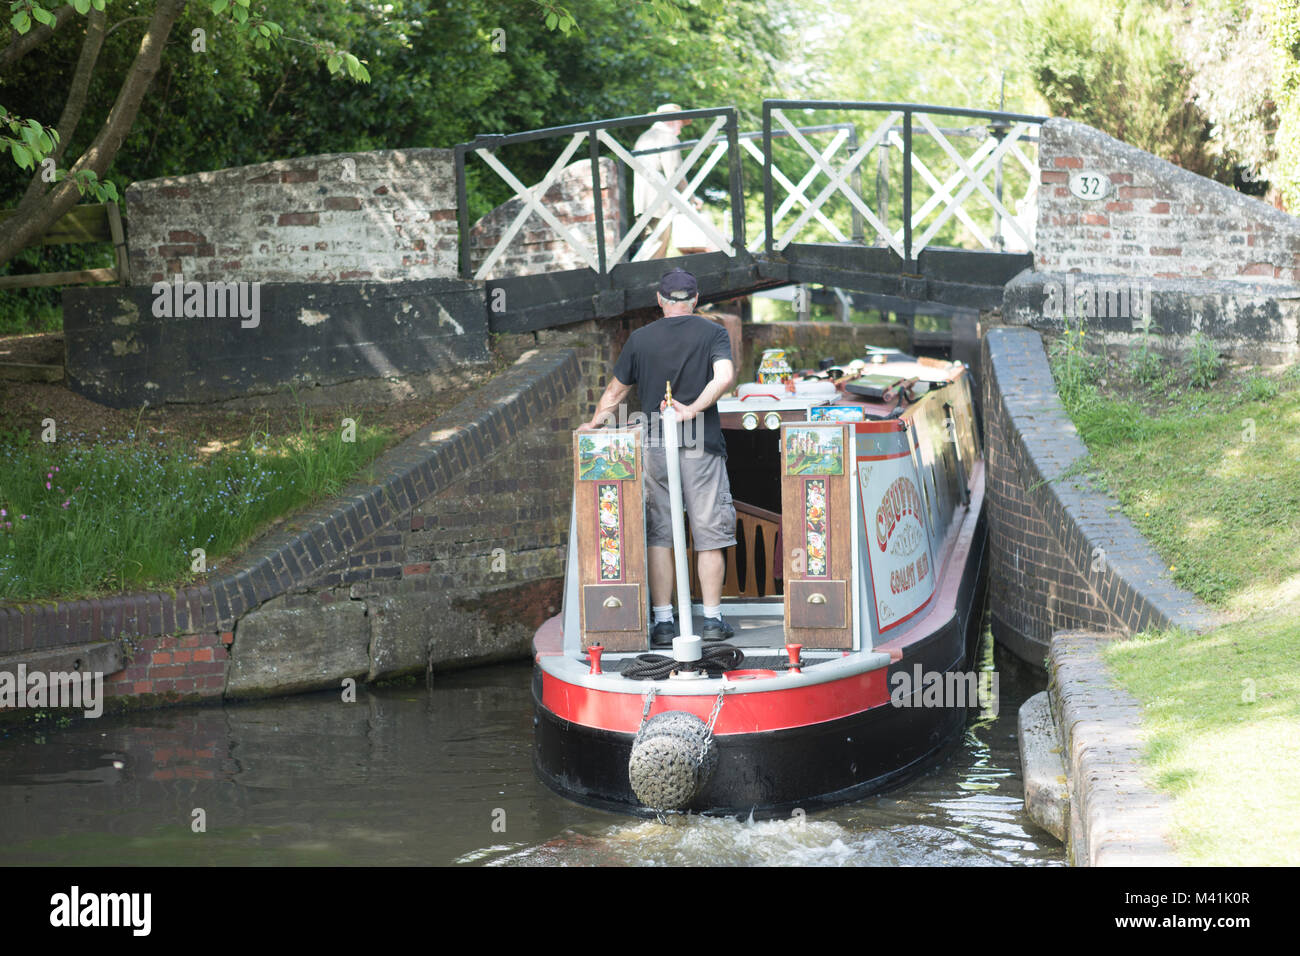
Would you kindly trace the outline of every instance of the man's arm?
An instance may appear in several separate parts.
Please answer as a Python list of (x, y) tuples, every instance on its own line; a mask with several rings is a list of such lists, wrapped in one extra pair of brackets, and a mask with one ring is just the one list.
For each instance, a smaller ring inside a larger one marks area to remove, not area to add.
[[(686, 406), (674, 400), (673, 404), (680, 421), (687, 421), (709, 408), (735, 384), (735, 373), (733, 363), (728, 359), (716, 359), (713, 364), (713, 376), (695, 401)], [(666, 407), (666, 403), (661, 403), (661, 411)]]
[(631, 388), (631, 384), (625, 384), (616, 377), (611, 378), (601, 397), (591, 420), (579, 426), (579, 430), (591, 430), (599, 427), (607, 417), (613, 414), (626, 397)]

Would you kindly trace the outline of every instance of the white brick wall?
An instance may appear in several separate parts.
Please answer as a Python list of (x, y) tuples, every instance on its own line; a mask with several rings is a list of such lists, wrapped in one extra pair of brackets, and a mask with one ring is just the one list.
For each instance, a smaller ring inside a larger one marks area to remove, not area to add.
[(289, 282), (386, 281), (456, 276), (458, 264), (454, 163), (452, 150), (418, 149), (313, 156), (135, 183), (126, 192), (127, 236), (133, 285), (152, 284), (179, 272), (188, 280)]

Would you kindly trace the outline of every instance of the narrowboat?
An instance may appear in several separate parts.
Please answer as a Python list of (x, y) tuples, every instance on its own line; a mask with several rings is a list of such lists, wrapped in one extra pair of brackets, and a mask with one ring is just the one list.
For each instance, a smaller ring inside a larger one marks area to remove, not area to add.
[(642, 474), (642, 428), (608, 428), (574, 433), (574, 491), (562, 612), (543, 623), (534, 638), (535, 768), (554, 791), (583, 804), (642, 815), (671, 812), (771, 817), (847, 802), (899, 785), (938, 761), (960, 739), (972, 700), (985, 580), (984, 462), (968, 368), (960, 363), (869, 349), (869, 355), (845, 368), (800, 375), (766, 352), (756, 380), (718, 402), (737, 521), (737, 545), (727, 550), (723, 614), (736, 633), (723, 643), (701, 643), (702, 603), (693, 563), (677, 559), (677, 617), (682, 635), (668, 652), (651, 646)]

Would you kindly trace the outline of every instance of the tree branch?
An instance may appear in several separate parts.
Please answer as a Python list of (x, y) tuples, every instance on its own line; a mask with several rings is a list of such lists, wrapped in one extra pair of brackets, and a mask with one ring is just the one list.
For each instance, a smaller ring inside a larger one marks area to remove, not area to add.
[(25, 34), (16, 36), (0, 53), (0, 73), (8, 72), (14, 66), (27, 54), (47, 40), (70, 20), (76, 11), (71, 4), (65, 4), (55, 12), (55, 24), (51, 27), (44, 24), (36, 24)]
[(100, 132), (73, 168), (73, 172), (89, 168), (102, 178), (134, 122), (140, 106), (159, 68), (162, 56), (170, 31), (186, 5), (186, 0), (160, 0), (141, 43), (139, 51)]
[(132, 22), (141, 21), (147, 21), (150, 17), (142, 16), (127, 17), (117, 22), (107, 30), (106, 37), (111, 35), (124, 25)]
[(78, 201), (79, 191), (73, 178), (78, 171), (91, 170), (102, 178), (132, 126), (142, 101), (157, 72), (166, 42), (172, 28), (186, 5), (186, 0), (159, 0), (137, 54), (122, 84), (115, 102), (94, 140), (69, 171), (69, 175), (26, 212), (21, 211), (0, 224), (0, 264), (6, 262), (24, 247), (38, 239)]
[(53, 154), (57, 162), (61, 159), (80, 121), (86, 103), (89, 86), (99, 54), (106, 36), (105, 27), (106, 18), (105, 13), (92, 7), (88, 15), (86, 33), (67, 99), (58, 125), (59, 141)]
[[(89, 86), (105, 36), (105, 12), (91, 8), (87, 18), (86, 32), (67, 98), (57, 126), (58, 140), (54, 150), (50, 155), (57, 165), (62, 158), (83, 114)], [(17, 208), (21, 211), (33, 205), (46, 191), (39, 164)]]

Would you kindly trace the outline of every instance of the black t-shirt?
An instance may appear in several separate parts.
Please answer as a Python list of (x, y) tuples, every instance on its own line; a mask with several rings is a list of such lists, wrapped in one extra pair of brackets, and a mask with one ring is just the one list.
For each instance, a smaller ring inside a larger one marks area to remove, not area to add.
[[(670, 382), (674, 400), (687, 406), (698, 398), (713, 377), (713, 363), (720, 359), (732, 360), (730, 340), (724, 327), (699, 315), (663, 316), (632, 332), (614, 367), (613, 374), (623, 384), (637, 386), (642, 411), (654, 425), (648, 437), (651, 443), (660, 442), (659, 409), (665, 393), (665, 383)], [(696, 444), (694, 428), (702, 421), (703, 447), (709, 453), (727, 456), (718, 411), (715, 403), (692, 420), (679, 424), (681, 447), (692, 447)]]

